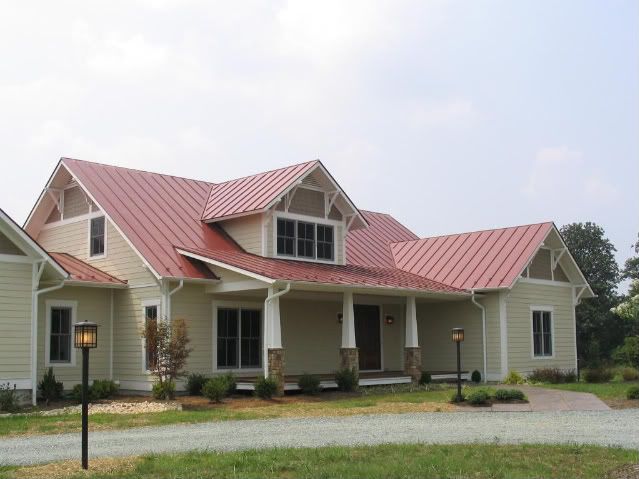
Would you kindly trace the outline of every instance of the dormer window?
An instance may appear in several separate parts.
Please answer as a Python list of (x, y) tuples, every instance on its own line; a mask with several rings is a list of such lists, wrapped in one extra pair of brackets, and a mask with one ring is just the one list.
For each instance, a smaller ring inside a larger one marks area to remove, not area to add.
[(277, 255), (295, 256), (295, 221), (293, 220), (278, 219), (277, 224)]
[(334, 227), (330, 225), (320, 224), (306, 221), (296, 220), (285, 218), (277, 218), (277, 255), (294, 257), (302, 259), (315, 259), (332, 262), (335, 258), (334, 237)]
[(90, 252), (90, 257), (97, 257), (104, 256), (105, 252), (105, 217), (103, 216), (90, 219), (90, 230), (89, 234)]

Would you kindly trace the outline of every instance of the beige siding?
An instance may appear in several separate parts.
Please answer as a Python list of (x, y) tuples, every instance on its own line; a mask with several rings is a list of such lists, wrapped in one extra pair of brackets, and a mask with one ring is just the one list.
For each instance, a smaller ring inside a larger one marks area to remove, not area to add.
[(529, 268), (529, 277), (531, 278), (551, 280), (552, 279), (551, 270), (550, 254), (550, 250), (544, 249), (540, 249), (535, 256), (531, 262)]
[(298, 187), (289, 206), (289, 212), (293, 213), (322, 218), (325, 216), (325, 211), (324, 194), (322, 191), (312, 190)]
[(256, 214), (252, 215), (228, 220), (220, 223), (226, 232), (245, 250), (250, 253), (262, 255), (262, 215)]
[(50, 227), (41, 231), (37, 238), (40, 245), (48, 251), (68, 253), (106, 272), (124, 280), (128, 280), (130, 285), (156, 283), (150, 271), (143, 266), (143, 261), (133, 250), (126, 241), (118, 232), (110, 221), (107, 221), (106, 250), (106, 257), (99, 259), (91, 259), (88, 254), (88, 237), (89, 219), (83, 220), (59, 226)]
[(569, 280), (561, 265), (558, 264), (555, 269), (554, 274), (554, 280), (557, 281), (565, 282), (569, 282)]
[[(401, 304), (386, 304), (382, 306), (382, 335), (383, 357), (383, 366), (386, 371), (402, 371), (404, 367), (404, 344), (405, 332), (403, 319), (404, 317), (405, 305)], [(385, 315), (391, 315), (395, 320), (393, 324), (388, 324), (384, 321)]]
[[(519, 282), (512, 290), (507, 299), (508, 342), (509, 346), (508, 361), (509, 369), (525, 373), (529, 373), (536, 368), (555, 367), (565, 369), (572, 369), (576, 368), (574, 321), (572, 301), (572, 289), (568, 287), (532, 284)], [(542, 306), (550, 306), (555, 309), (552, 316), (553, 328), (553, 346), (554, 358), (548, 359), (533, 358), (532, 343), (532, 326), (531, 305)]]
[(65, 219), (89, 213), (90, 209), (87, 199), (82, 189), (78, 186), (64, 190), (64, 206), (63, 210)]
[(25, 256), (25, 254), (22, 250), (15, 245), (9, 238), (0, 232), (0, 254), (19, 255)]
[(499, 293), (488, 293), (478, 301), (486, 308), (486, 332), (487, 354), (487, 372), (490, 378), (500, 376), (501, 370), (500, 324), (499, 307)]
[(30, 367), (31, 302), (32, 278), (32, 265), (24, 263), (10, 263), (0, 262), (0, 382), (7, 379), (27, 379), (31, 377)]
[[(110, 333), (110, 290), (101, 288), (77, 287), (66, 287), (40, 296), (38, 310), (38, 339), (37, 350), (38, 360), (37, 375), (39, 381), (46, 370), (45, 344), (49, 339), (46, 334), (47, 326), (47, 301), (77, 301), (77, 316), (74, 321), (90, 321), (98, 323), (98, 347), (90, 352), (90, 379), (104, 379), (109, 377), (109, 355), (111, 342)], [(65, 389), (70, 389), (81, 380), (81, 370), (82, 360), (80, 351), (76, 351), (75, 360), (75, 365), (55, 365), (53, 368), (56, 379), (63, 382)]]

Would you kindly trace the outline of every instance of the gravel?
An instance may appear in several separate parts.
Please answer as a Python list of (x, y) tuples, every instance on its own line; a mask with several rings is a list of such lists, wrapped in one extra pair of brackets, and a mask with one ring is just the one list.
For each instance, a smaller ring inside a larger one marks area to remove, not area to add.
[[(91, 457), (122, 456), (194, 450), (228, 451), (242, 449), (285, 447), (317, 447), (331, 445), (354, 445), (396, 443), (434, 443), (445, 444), (477, 442), (514, 444), (532, 443), (588, 444), (639, 449), (639, 409), (605, 411), (502, 413), (488, 412), (421, 413), (292, 419), (229, 421), (93, 432), (89, 436), (89, 450)], [(77, 458), (80, 452), (80, 434), (62, 434), (60, 435), (21, 437), (0, 440), (0, 465), (25, 465)]]
[[(114, 402), (104, 403), (89, 403), (89, 415), (98, 414), (127, 414), (150, 413), (169, 411), (182, 411), (182, 405), (176, 402), (152, 402), (148, 401), (130, 402)], [(0, 414), (0, 421), (3, 417), (20, 416), (55, 416), (67, 414), (81, 414), (81, 405), (76, 405), (55, 409), (26, 413)]]

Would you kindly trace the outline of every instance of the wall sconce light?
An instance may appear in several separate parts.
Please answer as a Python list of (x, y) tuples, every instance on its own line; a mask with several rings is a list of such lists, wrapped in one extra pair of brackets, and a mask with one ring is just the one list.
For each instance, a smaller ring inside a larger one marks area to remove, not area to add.
[(393, 324), (395, 320), (394, 316), (393, 316), (389, 314), (385, 315), (385, 320), (386, 324), (391, 325)]
[(344, 313), (341, 312), (337, 313), (337, 319), (338, 323), (342, 324), (343, 322), (343, 314)]

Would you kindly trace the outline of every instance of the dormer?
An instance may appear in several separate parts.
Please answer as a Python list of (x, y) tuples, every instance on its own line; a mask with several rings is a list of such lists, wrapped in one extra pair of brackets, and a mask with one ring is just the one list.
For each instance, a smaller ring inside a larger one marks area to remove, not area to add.
[(202, 219), (206, 222), (220, 224), (234, 240), (248, 252), (267, 257), (334, 264), (345, 264), (345, 237), (348, 231), (366, 227), (367, 222), (320, 161), (313, 161), (215, 185), (212, 189)]

